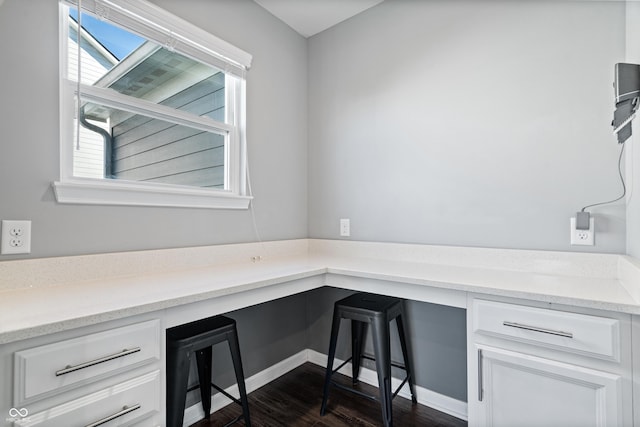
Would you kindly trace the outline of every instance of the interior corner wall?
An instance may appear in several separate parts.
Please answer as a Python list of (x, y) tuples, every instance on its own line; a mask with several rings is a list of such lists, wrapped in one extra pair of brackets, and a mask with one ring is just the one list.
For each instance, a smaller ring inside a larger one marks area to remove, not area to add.
[[(64, 205), (56, 203), (50, 184), (59, 179), (59, 117), (58, 2), (54, 0), (5, 0), (0, 7), (0, 49), (3, 65), (0, 69), (0, 127), (2, 134), (0, 148), (0, 219), (32, 220), (32, 251), (30, 255), (0, 255), (0, 261), (20, 258), (58, 256), (256, 241), (250, 211), (115, 206)], [(252, 54), (254, 63), (247, 77), (248, 151), (255, 205), (256, 222), (262, 238), (266, 240), (305, 238), (307, 233), (307, 41), (251, 0), (220, 0), (208, 2), (196, 0), (154, 0), (157, 5)]]
[(529, 249), (625, 253), (625, 206), (621, 203), (591, 209), (596, 221), (596, 246), (569, 246), (569, 219), (584, 206), (617, 197), (621, 191), (617, 168), (619, 149), (610, 126), (613, 110), (613, 65), (625, 58), (625, 2), (577, 1), (439, 1), (389, 0), (309, 39), (309, 233), (312, 238), (339, 238), (339, 218), (351, 218), (351, 239), (360, 240)]
[[(640, 141), (637, 135), (640, 130), (640, 122), (636, 118), (632, 124), (635, 134), (625, 144), (625, 155), (626, 159), (625, 166), (625, 175), (627, 183), (627, 206), (626, 217), (627, 219), (626, 230), (627, 253), (636, 258), (640, 258), (640, 197), (637, 193), (640, 189), (640, 148), (636, 146)], [(626, 1), (626, 53), (625, 62), (640, 64), (640, 3), (633, 1)]]

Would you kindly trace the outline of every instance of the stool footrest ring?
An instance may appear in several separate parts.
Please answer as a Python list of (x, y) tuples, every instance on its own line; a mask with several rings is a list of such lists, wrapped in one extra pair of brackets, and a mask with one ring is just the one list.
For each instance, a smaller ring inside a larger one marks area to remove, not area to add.
[(368, 399), (371, 400), (375, 401), (379, 401), (380, 400), (376, 397), (372, 395), (367, 394), (356, 389), (343, 385), (332, 380), (331, 383), (334, 386), (345, 391), (347, 391)]
[[(211, 385), (212, 387), (237, 404), (242, 406), (242, 402), (238, 399), (231, 395), (223, 389), (218, 386), (212, 382)], [(235, 423), (242, 418), (243, 418), (243, 415), (239, 415), (236, 419), (225, 425), (224, 427), (226, 427)], [(194, 386), (188, 388), (187, 391), (189, 392), (197, 389), (201, 386), (199, 384), (195, 384)]]
[(350, 357), (347, 359), (341, 364), (336, 368), (332, 370), (332, 375), (339, 371), (339, 370), (352, 360), (352, 357)]
[[(395, 367), (406, 371), (407, 370), (405, 365), (401, 363), (392, 361), (391, 360), (390, 365), (393, 367)], [(377, 360), (374, 358), (376, 357), (370, 356), (372, 355), (363, 354), (362, 357), (363, 358), (373, 361)], [(351, 360), (351, 358), (347, 359), (350, 360)]]
[[(332, 370), (332, 374), (334, 374), (337, 372), (354, 358), (350, 357), (347, 359), (341, 364), (336, 368)], [(406, 368), (405, 365), (400, 363), (394, 362), (393, 361), (390, 363), (392, 367), (394, 367), (405, 370), (406, 372)], [(362, 355), (362, 358), (369, 359), (367, 360), (375, 361), (375, 357), (367, 355)], [(406, 378), (405, 381), (406, 383)]]
[(405, 378), (395, 391), (392, 396), (392, 400), (397, 395), (400, 390), (408, 380), (409, 378), (409, 376), (406, 376)]
[(233, 401), (237, 404), (242, 405), (242, 402), (238, 399), (234, 397), (224, 390), (215, 384), (211, 382), (211, 386), (218, 391), (228, 398)]
[[(336, 387), (345, 391), (351, 392), (358, 395), (375, 401), (379, 401), (379, 398), (365, 393), (351, 387), (339, 383), (331, 379), (330, 384)], [(391, 399), (393, 400), (402, 388), (407, 382), (410, 376), (406, 376), (402, 382), (392, 394)]]

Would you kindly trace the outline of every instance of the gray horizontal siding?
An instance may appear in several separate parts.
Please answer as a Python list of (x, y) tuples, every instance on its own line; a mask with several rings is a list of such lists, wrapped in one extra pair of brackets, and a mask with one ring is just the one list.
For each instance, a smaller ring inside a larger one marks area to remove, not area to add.
[[(219, 148), (223, 150), (224, 146), (224, 138), (219, 135), (178, 127), (178, 131), (182, 131), (183, 139), (179, 140), (175, 139), (152, 148), (118, 160), (115, 167), (115, 174), (123, 173), (130, 170), (162, 162), (165, 162), (182, 157), (198, 153), (203, 153), (203, 157), (209, 156), (204, 152)], [(151, 137), (149, 142), (154, 144), (165, 140), (164, 135), (173, 136), (171, 132), (164, 132), (156, 138)], [(208, 158), (207, 161), (214, 162), (212, 166), (222, 165), (224, 159), (222, 158)], [(193, 135), (192, 132), (198, 132)]]
[(175, 125), (157, 120), (149, 121), (149, 126), (145, 127), (146, 131), (138, 135), (136, 139), (132, 140), (126, 135), (124, 138), (116, 140), (114, 158), (118, 161), (138, 155), (142, 155), (151, 150), (171, 144), (181, 143), (196, 135), (203, 133), (203, 131), (183, 126)]
[[(224, 186), (224, 136), (166, 122), (141, 115), (123, 113), (113, 126), (113, 175), (120, 179), (220, 188)], [(218, 73), (165, 100), (161, 104), (202, 116), (210, 117), (224, 122), (225, 107), (224, 84), (224, 74)]]
[(176, 185), (182, 185), (203, 187), (200, 183), (204, 182), (221, 183), (219, 184), (204, 186), (205, 187), (214, 188), (223, 188), (224, 176), (224, 166), (222, 166), (208, 168), (199, 170), (194, 170), (178, 174), (147, 180), (150, 182), (157, 182), (168, 183)]
[[(152, 181), (168, 183), (174, 183), (172, 176), (186, 173), (192, 171), (223, 166), (224, 152), (224, 147), (220, 147), (207, 150), (179, 156), (141, 166), (128, 170), (117, 173), (118, 178), (139, 181)], [(219, 185), (219, 183), (211, 182), (199, 186), (210, 186)]]

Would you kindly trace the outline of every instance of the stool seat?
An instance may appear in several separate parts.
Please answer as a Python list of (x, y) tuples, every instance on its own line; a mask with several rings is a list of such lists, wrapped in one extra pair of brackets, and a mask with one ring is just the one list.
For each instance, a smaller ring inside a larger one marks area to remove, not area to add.
[(235, 320), (224, 316), (215, 316), (195, 321), (167, 329), (167, 345), (173, 348), (181, 348), (185, 349), (190, 348), (196, 349), (210, 346), (226, 340), (225, 334), (233, 331), (236, 327)]
[(382, 295), (360, 292), (340, 300), (335, 303), (335, 308), (341, 311), (342, 317), (354, 319), (358, 314), (367, 318), (385, 316), (391, 320), (401, 314), (404, 300), (394, 297)]
[[(186, 395), (188, 391), (188, 382), (191, 357), (195, 353), (198, 370), (199, 386), (202, 406), (205, 414), (205, 418), (209, 418), (211, 407), (211, 386), (243, 407), (243, 414), (227, 425), (233, 424), (243, 417), (246, 426), (251, 427), (245, 384), (235, 320), (224, 316), (214, 316), (166, 329), (166, 426), (171, 427), (181, 427), (183, 423)], [(229, 394), (211, 381), (212, 346), (226, 341), (229, 345), (240, 396), (239, 400)]]
[[(324, 416), (331, 385), (362, 395), (363, 393), (343, 386), (332, 381), (332, 375), (348, 362), (352, 361), (352, 384), (357, 385), (362, 358), (369, 358), (363, 354), (367, 327), (371, 326), (375, 360), (379, 386), (379, 398), (384, 426), (392, 427), (392, 400), (406, 382), (409, 386), (413, 403), (416, 403), (415, 390), (412, 365), (404, 328), (405, 309), (403, 299), (382, 295), (360, 292), (335, 302), (332, 325), (328, 358), (323, 391), (323, 399), (320, 413)], [(352, 355), (340, 366), (333, 368), (341, 319), (351, 319), (351, 333)], [(403, 355), (404, 365), (393, 364), (391, 359), (389, 322), (395, 319)], [(391, 365), (403, 368), (406, 372), (406, 377), (395, 392), (391, 391)]]

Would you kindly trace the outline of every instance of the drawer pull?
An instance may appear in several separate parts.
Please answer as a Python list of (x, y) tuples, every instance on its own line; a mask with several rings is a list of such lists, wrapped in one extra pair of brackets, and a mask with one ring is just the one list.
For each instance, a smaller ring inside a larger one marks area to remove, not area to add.
[(561, 331), (532, 326), (512, 322), (504, 321), (503, 323), (504, 326), (511, 327), (533, 331), (548, 334), (569, 338), (573, 338), (573, 333)]
[(478, 401), (481, 402), (483, 401), (483, 358), (482, 349), (478, 349), (478, 355), (477, 353), (478, 359)]
[(140, 404), (137, 404), (129, 407), (125, 405), (122, 410), (116, 413), (92, 423), (87, 425), (86, 427), (96, 427), (111, 421), (134, 411), (142, 407)]
[(55, 375), (60, 376), (79, 370), (102, 363), (122, 357), (142, 351), (140, 347), (138, 347), (131, 349), (125, 349), (118, 353), (106, 356), (98, 359), (73, 366), (69, 365), (63, 369), (56, 371)]

